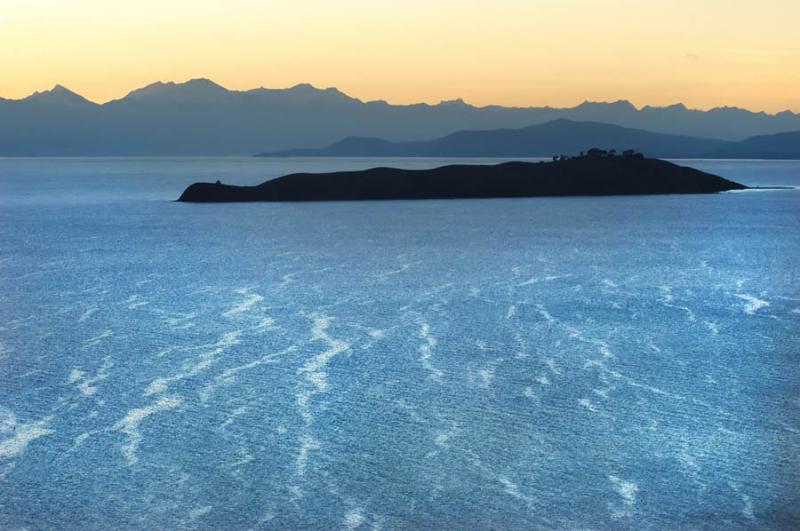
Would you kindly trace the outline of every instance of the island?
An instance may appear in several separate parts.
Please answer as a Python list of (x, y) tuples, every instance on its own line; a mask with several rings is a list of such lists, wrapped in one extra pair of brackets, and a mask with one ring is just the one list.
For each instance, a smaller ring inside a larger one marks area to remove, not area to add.
[(180, 202), (206, 203), (227, 202), (272, 202), (496, 198), (674, 194), (704, 194), (747, 189), (744, 185), (711, 174), (658, 159), (647, 158), (629, 150), (621, 155), (597, 149), (575, 157), (557, 156), (547, 162), (507, 162), (495, 165), (450, 165), (432, 169), (414, 170), (380, 167), (364, 170), (327, 173), (299, 173), (287, 175), (255, 186), (237, 186), (219, 183), (196, 183), (189, 186), (179, 198)]

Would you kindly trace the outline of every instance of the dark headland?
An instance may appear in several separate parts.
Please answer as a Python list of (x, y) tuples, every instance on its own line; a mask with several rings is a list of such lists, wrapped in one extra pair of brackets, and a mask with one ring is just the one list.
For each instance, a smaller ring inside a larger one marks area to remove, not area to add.
[(586, 196), (714, 193), (748, 188), (743, 185), (714, 175), (661, 160), (630, 153), (619, 156), (593, 149), (589, 154), (578, 157), (557, 157), (553, 162), (508, 162), (496, 165), (453, 165), (425, 170), (410, 170), (380, 167), (367, 170), (312, 174), (304, 173), (291, 174), (254, 186), (236, 186), (218, 183), (196, 183), (189, 186), (178, 200), (184, 202), (255, 202), (429, 199), (535, 197), (548, 196)]

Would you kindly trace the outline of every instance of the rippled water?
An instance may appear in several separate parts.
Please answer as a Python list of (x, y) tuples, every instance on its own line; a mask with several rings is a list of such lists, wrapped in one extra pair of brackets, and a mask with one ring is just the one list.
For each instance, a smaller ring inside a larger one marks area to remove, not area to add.
[[(800, 190), (691, 196), (298, 204), (185, 205), (171, 202), (188, 183), (198, 179), (253, 183), (291, 171), (391, 165), (430, 167), (447, 161), (194, 159), (0, 159), (0, 528), (506, 528), (794, 528), (800, 524)], [(800, 186), (800, 163), (691, 161), (692, 165), (750, 184)]]

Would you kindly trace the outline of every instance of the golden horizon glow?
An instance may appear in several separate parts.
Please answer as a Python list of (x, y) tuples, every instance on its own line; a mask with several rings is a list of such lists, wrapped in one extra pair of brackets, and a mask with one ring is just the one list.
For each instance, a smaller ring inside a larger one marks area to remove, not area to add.
[(795, 0), (765, 0), (754, 6), (750, 0), (673, 0), (666, 2), (631, 0), (496, 0), (488, 5), (472, 0), (334, 1), (177, 0), (171, 2), (151, 0), (0, 0), (0, 97), (16, 99), (61, 84), (93, 101), (105, 102), (156, 81), (183, 81), (204, 76), (232, 90), (287, 87), (302, 83), (335, 88), (365, 101), (381, 99), (394, 103), (436, 102), (460, 98), (472, 104), (571, 107), (583, 101), (629, 100), (637, 106), (681, 103), (700, 109), (730, 105), (766, 112), (800, 111), (800, 41), (795, 27), (800, 19), (800, 3)]

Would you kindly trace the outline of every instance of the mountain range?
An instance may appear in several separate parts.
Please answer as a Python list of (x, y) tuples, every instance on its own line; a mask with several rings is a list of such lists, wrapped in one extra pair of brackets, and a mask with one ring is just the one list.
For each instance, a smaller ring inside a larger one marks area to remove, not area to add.
[(377, 138), (349, 137), (320, 149), (298, 149), (259, 154), (259, 156), (286, 157), (320, 156), (339, 157), (496, 157), (500, 158), (545, 157), (560, 154), (573, 155), (595, 148), (620, 152), (630, 149), (658, 158), (800, 158), (800, 132), (751, 137), (742, 141), (733, 141), (657, 133), (609, 124), (558, 119), (553, 121), (517, 129), (504, 129), (476, 131), (462, 131), (428, 141), (392, 142)]
[(608, 103), (586, 102), (573, 108), (474, 106), (457, 99), (436, 104), (393, 105), (383, 101), (361, 101), (333, 88), (319, 89), (305, 83), (286, 89), (229, 90), (204, 78), (181, 83), (155, 83), (134, 91), (120, 99), (99, 105), (61, 86), (17, 100), (0, 99), (0, 156), (250, 155), (261, 152), (323, 147), (348, 137), (375, 137), (392, 143), (435, 139), (463, 130), (516, 129), (562, 119), (597, 122), (665, 134), (698, 137), (711, 141), (722, 140), (770, 144), (771, 139), (748, 139), (753, 136), (800, 131), (800, 115), (789, 111), (773, 114), (723, 107), (706, 111), (692, 110), (682, 105), (637, 108), (627, 101)]

